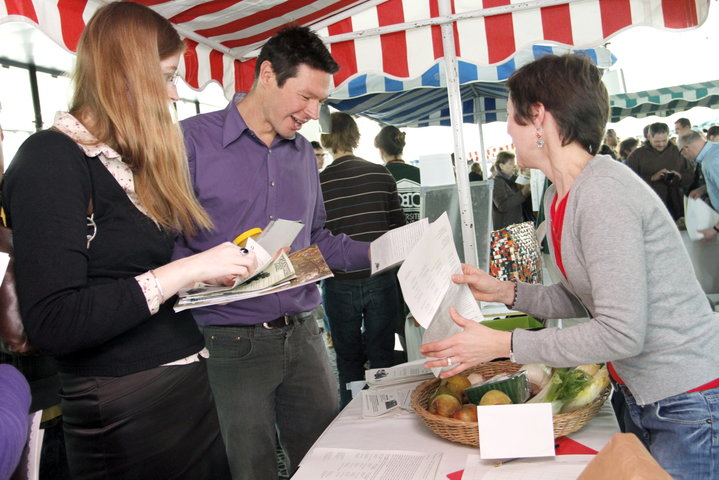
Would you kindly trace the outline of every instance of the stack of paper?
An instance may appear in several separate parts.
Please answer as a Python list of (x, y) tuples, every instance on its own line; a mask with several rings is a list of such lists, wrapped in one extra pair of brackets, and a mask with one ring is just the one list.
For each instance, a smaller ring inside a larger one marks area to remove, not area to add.
[(382, 479), (403, 480), (425, 480), (435, 478), (442, 454), (437, 452), (433, 453), (407, 451), (375, 450), (362, 450), (335, 448), (315, 448), (303, 460), (298, 472), (293, 476), (294, 480)]
[(262, 275), (255, 276), (256, 281), (250, 283), (246, 282), (227, 290), (205, 294), (201, 293), (193, 296), (180, 296), (174, 307), (175, 312), (187, 309), (232, 302), (279, 292), (316, 282), (333, 276), (332, 272), (326, 263), (319, 249), (315, 244), (305, 249), (286, 255), (284, 252), (266, 268)]
[(372, 369), (365, 371), (365, 377), (368, 388), (361, 391), (364, 417), (377, 417), (395, 413), (401, 409), (411, 411), (411, 395), (414, 390), (421, 382), (433, 378), (432, 372), (423, 365), (424, 360), (417, 360), (388, 368)]
[[(412, 314), (419, 324), (426, 329), (423, 338), (423, 343), (441, 340), (461, 331), (451, 318), (449, 312), (450, 307), (456, 308), (459, 314), (466, 318), (479, 322), (484, 319), (478, 303), (471, 294), (468, 286), (455, 284), (451, 279), (451, 274), (462, 274), (461, 264), (455, 248), (450, 224), (446, 212), (432, 223), (416, 226), (412, 224), (389, 231), (371, 244), (373, 271), (380, 271), (390, 265), (402, 264), (398, 272), (398, 276), (404, 299)], [(442, 369), (432, 369), (438, 375)], [(388, 252), (381, 251), (394, 249)]]

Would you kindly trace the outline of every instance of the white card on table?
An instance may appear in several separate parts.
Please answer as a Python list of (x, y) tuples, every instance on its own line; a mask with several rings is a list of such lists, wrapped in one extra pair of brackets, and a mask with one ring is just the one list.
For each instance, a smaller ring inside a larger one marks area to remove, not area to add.
[(477, 409), (480, 444), (480, 454), (483, 459), (498, 459), (555, 456), (551, 403), (545, 403), (529, 404), (480, 406)]

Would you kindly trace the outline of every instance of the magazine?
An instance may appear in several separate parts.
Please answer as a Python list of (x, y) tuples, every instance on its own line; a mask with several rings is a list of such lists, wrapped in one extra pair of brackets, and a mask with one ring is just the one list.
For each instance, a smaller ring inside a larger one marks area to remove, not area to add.
[(183, 290), (180, 295), (173, 309), (177, 312), (188, 309), (228, 303), (287, 290), (318, 281), (333, 276), (316, 244), (304, 249), (287, 255), (284, 251), (259, 274), (250, 281), (246, 281), (238, 285), (220, 290), (208, 290), (204, 288)]

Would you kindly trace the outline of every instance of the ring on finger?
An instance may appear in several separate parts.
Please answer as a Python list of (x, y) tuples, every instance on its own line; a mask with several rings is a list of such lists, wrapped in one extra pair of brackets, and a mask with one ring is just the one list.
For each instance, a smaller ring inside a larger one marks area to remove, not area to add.
[(249, 250), (247, 248), (241, 247), (240, 246), (240, 251), (242, 255), (246, 255), (249, 254)]
[(451, 356), (446, 358), (447, 364), (447, 366), (449, 366), (453, 365), (453, 361)]

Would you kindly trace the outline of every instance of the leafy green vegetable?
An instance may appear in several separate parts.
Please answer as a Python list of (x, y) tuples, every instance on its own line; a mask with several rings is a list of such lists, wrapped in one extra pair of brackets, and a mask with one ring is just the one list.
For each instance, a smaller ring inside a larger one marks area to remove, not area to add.
[(544, 402), (559, 402), (564, 403), (573, 399), (586, 387), (591, 383), (592, 377), (582, 370), (574, 368), (557, 368), (553, 374), (550, 380), (551, 387), (544, 398)]

